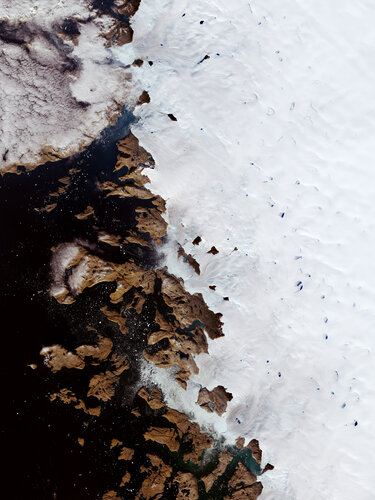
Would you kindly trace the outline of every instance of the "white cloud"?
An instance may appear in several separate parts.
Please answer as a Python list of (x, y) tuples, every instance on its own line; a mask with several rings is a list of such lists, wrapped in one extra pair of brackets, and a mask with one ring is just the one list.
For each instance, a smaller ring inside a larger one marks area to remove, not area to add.
[[(70, 0), (55, 2), (43, 0), (23, 2), (13, 1), (0, 5), (0, 68), (0, 161), (2, 169), (17, 164), (38, 164), (52, 158), (50, 154), (62, 157), (72, 154), (91, 142), (107, 125), (116, 119), (125, 100), (132, 106), (139, 90), (128, 84), (131, 77), (129, 70), (118, 64), (113, 64), (114, 57), (111, 48), (106, 48), (107, 40), (102, 36), (115, 26), (117, 20), (91, 8), (89, 1), (78, 1)], [(72, 26), (79, 34), (70, 34)]]

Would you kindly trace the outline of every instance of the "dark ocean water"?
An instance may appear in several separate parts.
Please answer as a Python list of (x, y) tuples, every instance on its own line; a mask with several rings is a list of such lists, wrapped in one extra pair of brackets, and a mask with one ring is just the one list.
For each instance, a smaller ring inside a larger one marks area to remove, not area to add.
[[(90, 248), (90, 252), (108, 261), (123, 263), (130, 259), (145, 269), (156, 267), (157, 260), (154, 250), (131, 244), (115, 248), (98, 240), (101, 231), (122, 237), (136, 227), (135, 206), (151, 207), (151, 201), (114, 196), (106, 197), (99, 184), (109, 180), (121, 184), (119, 177), (126, 173), (126, 167), (117, 172), (113, 172), (117, 159), (116, 142), (127, 135), (134, 116), (124, 110), (116, 125), (105, 130), (91, 146), (81, 153), (55, 163), (48, 163), (22, 175), (6, 174), (0, 178), (0, 227), (1, 233), (0, 256), (0, 304), (2, 343), (2, 438), (6, 469), (5, 499), (74, 500), (101, 498), (106, 491), (117, 488), (125, 471), (124, 462), (118, 460), (119, 448), (110, 449), (111, 440), (117, 438), (135, 451), (133, 459), (125, 468), (131, 473), (131, 481), (122, 492), (123, 498), (134, 498), (144, 478), (139, 472), (142, 465), (148, 463), (147, 454), (154, 453), (175, 470), (189, 471), (198, 477), (216, 466), (217, 452), (202, 468), (184, 463), (183, 455), (189, 448), (189, 444), (182, 445), (178, 453), (170, 453), (167, 448), (152, 441), (145, 442), (142, 435), (151, 425), (164, 427), (167, 421), (135, 394), (139, 386), (139, 362), (147, 342), (147, 333), (158, 328), (154, 323), (156, 305), (161, 310), (166, 307), (160, 299), (160, 283), (156, 280), (155, 292), (147, 297), (141, 314), (129, 313), (127, 320), (129, 334), (122, 335), (114, 323), (105, 320), (100, 308), (108, 303), (108, 296), (117, 286), (113, 283), (102, 283), (84, 291), (73, 304), (65, 305), (50, 297), (52, 246), (78, 239)], [(90, 406), (97, 406), (98, 401), (86, 395), (90, 378), (109, 366), (107, 360), (99, 366), (86, 366), (84, 370), (64, 369), (54, 374), (43, 363), (40, 351), (43, 346), (60, 344), (70, 351), (80, 345), (97, 342), (97, 334), (86, 326), (91, 327), (112, 340), (115, 352), (128, 358), (132, 367), (122, 375), (114, 397), (103, 406), (100, 417), (94, 417), (65, 404), (50, 401), (48, 396), (64, 388), (70, 388)], [(232, 449), (236, 457), (226, 475), (228, 480), (240, 458), (255, 474), (261, 471), (248, 449), (241, 452)], [(199, 482), (200, 498), (222, 498), (227, 490), (219, 484), (209, 497), (204, 491), (203, 483)], [(49, 195), (64, 185), (60, 180), (70, 176), (67, 190), (57, 198)], [(176, 485), (170, 484), (165, 490), (163, 498), (173, 500), (177, 494)], [(94, 215), (82, 220), (76, 218), (89, 204), (94, 208)], [(141, 410), (142, 418), (135, 417), (130, 411), (135, 405)], [(54, 202), (58, 204), (51, 212), (42, 209)], [(80, 446), (77, 438), (84, 438), (84, 447)], [(38, 365), (34, 371), (30, 365)]]
[[(103, 192), (98, 189), (98, 182), (115, 179), (113, 172), (117, 153), (116, 142), (128, 133), (133, 116), (125, 110), (116, 125), (105, 130), (91, 146), (81, 153), (56, 163), (48, 163), (21, 175), (7, 174), (0, 178), (0, 226), (1, 230), (0, 263), (1, 326), (3, 359), (1, 366), (4, 391), (2, 409), (5, 424), (2, 431), (5, 442), (5, 460), (8, 469), (9, 491), (7, 498), (30, 499), (58, 498), (63, 499), (95, 498), (98, 491), (104, 491), (114, 473), (106, 450), (101, 445), (113, 432), (115, 425), (121, 430), (121, 417), (108, 410), (100, 420), (100, 430), (96, 427), (94, 418), (72, 410), (70, 406), (52, 404), (46, 395), (72, 383), (84, 392), (92, 372), (85, 370), (78, 375), (67, 370), (60, 378), (52, 375), (49, 369), (43, 366), (39, 353), (42, 346), (60, 343), (67, 349), (95, 340), (94, 335), (86, 330), (85, 325), (98, 325), (103, 318), (99, 310), (114, 285), (102, 284), (86, 292), (73, 304), (68, 306), (59, 304), (49, 296), (51, 247), (80, 238), (95, 245), (94, 253), (116, 262), (122, 262), (129, 258), (129, 247), (126, 256), (117, 248), (98, 243), (97, 235), (100, 230), (123, 236), (128, 228), (134, 226), (134, 202), (114, 197), (104, 198)], [(49, 213), (35, 210), (56, 201), (48, 195), (62, 185), (58, 180), (68, 175), (72, 168), (77, 169), (66, 192), (57, 199), (57, 207)], [(135, 248), (133, 257), (146, 267), (153, 263), (150, 251)], [(83, 211), (89, 204), (95, 209), (95, 220), (78, 220), (74, 215)], [(86, 444), (84, 453), (76, 439), (85, 431)], [(101, 331), (109, 336), (114, 335), (112, 326), (101, 326)], [(35, 371), (26, 365), (36, 363), (38, 367)], [(92, 420), (88, 431), (83, 423)], [(133, 371), (128, 377), (137, 377)]]

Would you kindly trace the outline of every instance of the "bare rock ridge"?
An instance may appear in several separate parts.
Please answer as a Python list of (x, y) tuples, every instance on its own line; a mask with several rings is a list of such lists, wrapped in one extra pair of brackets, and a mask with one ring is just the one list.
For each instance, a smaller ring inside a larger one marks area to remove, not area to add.
[(178, 257), (181, 258), (191, 266), (198, 275), (200, 275), (200, 266), (198, 262), (196, 260), (191, 254), (187, 254), (181, 245), (179, 245), (178, 252)]
[(199, 405), (204, 409), (209, 412), (215, 412), (220, 416), (226, 411), (228, 402), (232, 400), (233, 398), (232, 394), (226, 391), (226, 389), (222, 386), (216, 386), (211, 392), (206, 388), (202, 388), (199, 392), (197, 403)]

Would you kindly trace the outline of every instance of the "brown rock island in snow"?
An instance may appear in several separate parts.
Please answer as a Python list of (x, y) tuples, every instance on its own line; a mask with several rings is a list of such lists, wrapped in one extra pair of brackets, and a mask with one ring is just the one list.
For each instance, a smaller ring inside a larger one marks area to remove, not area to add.
[(206, 388), (200, 389), (198, 397), (197, 404), (207, 411), (210, 412), (215, 412), (220, 416), (226, 411), (228, 402), (232, 400), (233, 397), (231, 393), (227, 392), (223, 386), (216, 386), (211, 392)]

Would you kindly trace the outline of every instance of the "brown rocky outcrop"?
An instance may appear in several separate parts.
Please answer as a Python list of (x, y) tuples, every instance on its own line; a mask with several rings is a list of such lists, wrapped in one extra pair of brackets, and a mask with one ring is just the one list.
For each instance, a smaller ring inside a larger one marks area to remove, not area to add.
[(238, 437), (236, 441), (236, 447), (241, 450), (244, 448), (245, 440), (245, 438), (243, 437)]
[(150, 249), (152, 249), (152, 245), (148, 242), (142, 238), (136, 233), (132, 231), (130, 231), (128, 235), (125, 239), (125, 242), (129, 243), (146, 247)]
[[(150, 101), (150, 97), (149, 94), (145, 89), (140, 96), (137, 102), (137, 105), (140, 105), (151, 102)], [(133, 64), (134, 66), (134, 63)]]
[(184, 249), (181, 245), (179, 245), (178, 250), (178, 258), (182, 258), (184, 262), (186, 262), (193, 268), (196, 273), (196, 274), (200, 275), (200, 266), (198, 262), (196, 260), (191, 254), (187, 254)]
[(130, 482), (131, 478), (131, 476), (129, 472), (128, 471), (123, 475), (120, 485), (120, 487), (124, 486), (128, 483)]
[[(114, 169), (116, 171), (126, 167), (129, 173), (133, 173), (139, 169), (143, 169), (145, 167), (154, 167), (155, 163), (151, 156), (144, 148), (140, 146), (137, 138), (130, 132), (126, 137), (117, 143), (118, 153), (117, 158), (117, 162)], [(143, 176), (137, 178), (141, 181), (137, 183), (143, 185), (150, 181), (147, 176), (142, 175)]]
[(80, 399), (78, 399), (76, 395), (70, 390), (66, 388), (62, 388), (59, 392), (50, 394), (49, 398), (52, 401), (56, 401), (58, 400), (65, 404), (77, 403), (73, 407), (78, 410), (82, 410), (89, 415), (99, 416), (101, 412), (101, 407), (87, 407), (84, 401)]
[(118, 247), (122, 246), (121, 245), (121, 237), (105, 233), (106, 232), (100, 232), (98, 236), (98, 240), (111, 246)]
[(52, 372), (57, 372), (63, 368), (67, 368), (69, 369), (73, 368), (82, 370), (86, 366), (83, 358), (73, 353), (68, 351), (60, 345), (53, 345), (55, 346), (46, 347), (41, 350), (40, 354), (44, 357), (44, 361), (45, 365), (49, 367)]
[(163, 416), (165, 418), (171, 423), (175, 425), (179, 438), (181, 443), (190, 443), (190, 450), (184, 452), (184, 459), (186, 462), (190, 460), (195, 464), (199, 464), (201, 461), (203, 452), (212, 446), (213, 440), (208, 434), (202, 433), (198, 424), (190, 421), (186, 415), (175, 410), (168, 408), (166, 412)]
[(225, 497), (224, 500), (230, 500), (228, 499), (237, 500), (257, 500), (262, 493), (263, 487), (261, 482), (257, 482), (252, 485), (248, 487), (244, 486), (239, 487), (238, 489), (233, 491), (230, 495)]
[(110, 47), (114, 45), (117, 46), (122, 46), (126, 44), (131, 43), (133, 39), (133, 30), (129, 25), (115, 24), (111, 30), (103, 34), (103, 38), (107, 39), (106, 47)]
[(249, 486), (256, 482), (256, 476), (249, 471), (242, 463), (239, 463), (236, 468), (235, 472), (228, 484), (230, 488), (234, 489), (238, 489), (240, 486), (244, 485)]
[(161, 292), (166, 304), (173, 310), (173, 313), (181, 328), (190, 328), (193, 323), (198, 320), (204, 324), (204, 327), (211, 339), (215, 339), (219, 337), (223, 336), (221, 319), (222, 315), (219, 313), (214, 313), (209, 309), (204, 300), (202, 294), (198, 293), (191, 295), (185, 290), (183, 280), (167, 273), (159, 270), (156, 275), (162, 280), (162, 285)]
[(154, 241), (156, 245), (161, 245), (162, 239), (166, 234), (166, 223), (159, 212), (156, 208), (152, 208), (136, 207), (136, 213), (137, 227), (140, 232), (143, 233), (149, 234)]
[(115, 309), (111, 309), (106, 306), (102, 306), (101, 310), (108, 320), (117, 324), (119, 329), (122, 334), (127, 334), (129, 330), (127, 324), (127, 318), (122, 315), (122, 313)]
[(171, 314), (166, 317), (159, 311), (157, 311), (155, 320), (160, 329), (148, 335), (148, 344), (153, 348), (144, 350), (143, 354), (145, 358), (160, 367), (167, 368), (178, 366), (179, 370), (176, 374), (176, 380), (185, 389), (191, 373), (198, 373), (198, 368), (194, 360), (194, 355), (204, 352), (207, 353), (207, 340), (205, 336), (205, 330), (212, 339), (223, 336), (222, 329), (221, 314), (214, 314), (206, 305), (201, 294), (190, 295), (183, 286), (183, 280), (171, 275), (165, 270), (157, 270), (156, 275), (161, 282), (161, 294), (165, 303), (171, 310)]
[(92, 254), (82, 246), (76, 243), (72, 244), (61, 245), (55, 249), (52, 264), (55, 276), (55, 282), (51, 289), (51, 295), (59, 302), (65, 304), (70, 304), (75, 301), (75, 297), (81, 294), (86, 288), (90, 288), (100, 283), (107, 282), (117, 282), (117, 289), (111, 296), (111, 301), (114, 303), (120, 302), (123, 295), (133, 287), (143, 287), (146, 293), (151, 293), (154, 280), (154, 272), (145, 270), (131, 262), (120, 264), (106, 261), (97, 256)]
[(118, 457), (118, 460), (125, 460), (127, 461), (132, 459), (134, 454), (134, 450), (130, 448), (124, 447), (123, 447)]
[(102, 496), (102, 500), (121, 500), (121, 499), (120, 495), (119, 497), (116, 491), (112, 490), (111, 490), (107, 492)]
[(119, 446), (123, 444), (122, 441), (119, 440), (115, 438), (113, 439), (112, 440), (110, 446), (111, 449), (117, 446)]
[(221, 477), (224, 473), (227, 467), (233, 460), (233, 456), (226, 451), (222, 451), (219, 456), (219, 460), (218, 465), (211, 473), (207, 475), (202, 477), (202, 481), (203, 481), (205, 486), (206, 492), (210, 491), (215, 481)]
[(161, 390), (155, 387), (148, 389), (146, 387), (142, 387), (137, 393), (138, 396), (145, 400), (152, 410), (157, 410), (162, 409), (166, 406), (163, 400), (163, 396)]
[(73, 368), (82, 370), (85, 366), (85, 358), (88, 357), (101, 361), (107, 358), (111, 351), (113, 344), (110, 339), (99, 336), (98, 343), (93, 345), (83, 345), (79, 346), (75, 349), (76, 353), (71, 352), (59, 345), (55, 345), (43, 348), (40, 353), (44, 358), (44, 362), (54, 373), (64, 368), (72, 369)]
[(102, 401), (107, 401), (111, 399), (115, 393), (116, 385), (121, 375), (124, 371), (129, 369), (129, 364), (126, 358), (123, 356), (114, 355), (111, 360), (112, 364), (112, 369), (93, 376), (90, 380), (89, 385), (89, 389), (87, 396), (92, 396)]
[(140, 470), (148, 475), (143, 482), (140, 490), (135, 499), (139, 500), (157, 498), (161, 498), (165, 488), (165, 483), (172, 474), (172, 468), (164, 463), (162, 459), (155, 455), (149, 454), (147, 457), (150, 463), (150, 467), (142, 466)]
[(165, 211), (165, 202), (161, 197), (152, 193), (145, 185), (149, 182), (149, 178), (141, 172), (146, 168), (154, 167), (154, 161), (147, 151), (142, 148), (134, 135), (131, 133), (117, 144), (119, 152), (118, 159), (114, 169), (115, 171), (122, 170), (125, 166), (127, 171), (119, 179), (123, 184), (118, 184), (108, 181), (101, 186), (103, 190), (108, 191), (107, 196), (116, 196), (128, 198), (133, 198), (141, 200), (150, 200), (152, 207), (139, 206), (135, 208), (135, 213), (138, 231), (151, 238), (156, 245), (160, 245), (166, 234), (167, 224), (162, 215)]
[(120, 1), (118, 6), (117, 9), (120, 14), (128, 17), (132, 17), (137, 11), (141, 2), (141, 0), (127, 0), (123, 1)]
[(86, 209), (82, 212), (78, 214), (75, 215), (76, 218), (80, 220), (87, 219), (90, 215), (94, 214), (94, 210), (92, 206), (88, 205)]
[(191, 473), (187, 472), (180, 472), (175, 476), (174, 481), (178, 486), (178, 493), (176, 499), (179, 500), (187, 499), (188, 500), (196, 500), (199, 498), (198, 491), (198, 487), (196, 478)]
[(211, 391), (206, 388), (200, 389), (198, 397), (197, 404), (210, 413), (215, 412), (221, 416), (226, 410), (228, 401), (231, 401), (233, 397), (231, 393), (227, 392), (225, 388), (221, 385), (216, 387)]
[(177, 440), (177, 432), (173, 429), (169, 428), (151, 427), (145, 432), (144, 437), (147, 440), (151, 440), (160, 444), (165, 445), (169, 448), (170, 451), (174, 452), (178, 451), (180, 446)]
[(248, 449), (250, 449), (254, 458), (257, 462), (259, 464), (261, 464), (262, 458), (262, 451), (259, 446), (259, 441), (255, 439), (252, 439), (247, 446)]
[(230, 499), (234, 499), (239, 500), (243, 499), (256, 500), (262, 491), (262, 485), (260, 482), (256, 482), (256, 476), (249, 471), (242, 463), (239, 463), (236, 468), (235, 472), (228, 484), (230, 492), (229, 496), (225, 497), (225, 500)]
[(75, 350), (78, 355), (82, 358), (91, 357), (98, 361), (102, 361), (106, 359), (109, 355), (112, 350), (113, 342), (107, 337), (103, 337), (99, 335), (97, 344), (91, 345), (84, 345), (78, 346)]
[(212, 246), (210, 250), (206, 253), (215, 255), (219, 253), (219, 252), (216, 248), (215, 246)]

